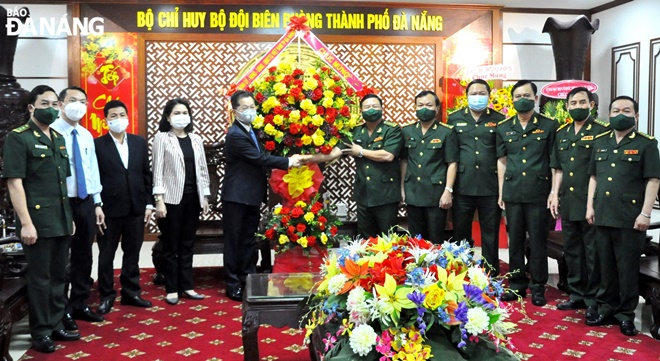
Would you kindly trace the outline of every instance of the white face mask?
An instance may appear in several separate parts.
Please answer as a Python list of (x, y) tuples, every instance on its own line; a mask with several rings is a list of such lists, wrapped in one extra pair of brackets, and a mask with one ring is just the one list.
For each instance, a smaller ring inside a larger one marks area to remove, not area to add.
[(69, 120), (76, 122), (78, 121), (86, 114), (87, 108), (86, 104), (83, 104), (79, 102), (71, 102), (73, 103), (66, 104), (64, 108), (64, 112)]
[(250, 125), (256, 118), (256, 110), (254, 109), (246, 109), (245, 111), (241, 112), (236, 111), (236, 117), (238, 121), (246, 125)]
[(190, 117), (189, 115), (183, 114), (177, 114), (179, 115), (174, 115), (170, 117), (170, 122), (172, 127), (178, 129), (184, 129), (191, 122)]
[(122, 133), (126, 130), (129, 123), (129, 120), (126, 118), (120, 118), (109, 121), (108, 120), (108, 124), (110, 131), (117, 134)]

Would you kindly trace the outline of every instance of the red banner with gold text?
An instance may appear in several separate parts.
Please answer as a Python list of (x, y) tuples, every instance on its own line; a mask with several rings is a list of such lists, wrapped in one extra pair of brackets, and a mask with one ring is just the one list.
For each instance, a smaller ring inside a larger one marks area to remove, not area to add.
[(81, 41), (81, 87), (87, 92), (88, 102), (88, 111), (85, 117), (81, 120), (81, 124), (91, 132), (95, 138), (108, 132), (108, 126), (104, 121), (104, 115), (103, 110), (106, 103), (112, 100), (120, 100), (126, 105), (129, 122), (127, 132), (137, 134), (139, 128), (137, 102), (138, 91), (137, 84), (137, 33), (106, 33), (98, 36), (82, 36)]

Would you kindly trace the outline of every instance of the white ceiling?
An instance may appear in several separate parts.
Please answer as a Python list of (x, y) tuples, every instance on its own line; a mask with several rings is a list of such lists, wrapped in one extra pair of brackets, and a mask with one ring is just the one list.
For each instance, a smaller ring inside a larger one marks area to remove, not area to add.
[(468, 4), (472, 5), (476, 4), (485, 5), (498, 5), (510, 8), (542, 8), (561, 9), (584, 10), (588, 10), (613, 1), (609, 0), (528, 0), (365, 0), (349, 0), (359, 2), (386, 2), (409, 3), (449, 4)]

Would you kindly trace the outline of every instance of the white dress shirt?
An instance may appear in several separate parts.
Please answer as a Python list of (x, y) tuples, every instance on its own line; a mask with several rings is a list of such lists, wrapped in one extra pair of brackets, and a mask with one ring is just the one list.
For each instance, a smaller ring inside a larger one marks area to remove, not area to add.
[(110, 136), (114, 142), (115, 146), (116, 146), (122, 162), (125, 168), (128, 169), (129, 153), (128, 143), (126, 137), (126, 133), (124, 133), (123, 138), (123, 143), (116, 139), (111, 133)]
[[(79, 132), (77, 138), (82, 160), (82, 164), (85, 175), (86, 188), (89, 195), (92, 195), (94, 203), (98, 203), (102, 202), (101, 197), (102, 186), (100, 182), (100, 177), (93, 136), (88, 130), (76, 123), (75, 129)], [(75, 170), (72, 131), (75, 128), (60, 117), (54, 121), (51, 127), (64, 136), (66, 144), (67, 152), (69, 155), (69, 160), (71, 176), (67, 177), (67, 186), (68, 196), (71, 198), (77, 197), (76, 169)]]

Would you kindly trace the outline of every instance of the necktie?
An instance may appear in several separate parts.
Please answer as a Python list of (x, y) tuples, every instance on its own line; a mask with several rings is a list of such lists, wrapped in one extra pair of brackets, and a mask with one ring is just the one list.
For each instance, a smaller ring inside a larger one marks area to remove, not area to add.
[(251, 130), (250, 129), (249, 134), (250, 134), (253, 141), (259, 150), (259, 147), (257, 139), (253, 131)]
[(76, 174), (77, 194), (79, 198), (84, 199), (88, 196), (86, 185), (81, 153), (77, 137), (78, 132), (75, 128), (72, 132), (73, 144), (74, 162)]

